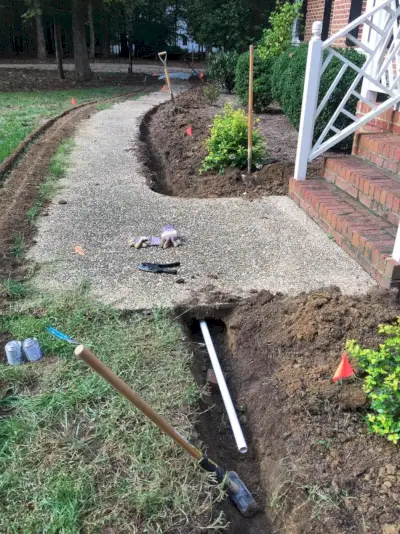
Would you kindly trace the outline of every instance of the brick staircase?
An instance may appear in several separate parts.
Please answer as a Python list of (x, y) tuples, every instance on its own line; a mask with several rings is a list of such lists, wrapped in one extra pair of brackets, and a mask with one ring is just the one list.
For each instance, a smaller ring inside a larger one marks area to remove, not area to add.
[[(350, 255), (383, 287), (400, 287), (400, 264), (391, 257), (398, 225), (400, 221), (400, 112), (388, 111), (355, 134), (352, 155), (326, 156), (324, 166), (324, 178), (301, 181), (290, 180), (289, 196), (301, 207)], [(360, 103), (358, 107), (358, 116), (369, 111), (368, 106)]]

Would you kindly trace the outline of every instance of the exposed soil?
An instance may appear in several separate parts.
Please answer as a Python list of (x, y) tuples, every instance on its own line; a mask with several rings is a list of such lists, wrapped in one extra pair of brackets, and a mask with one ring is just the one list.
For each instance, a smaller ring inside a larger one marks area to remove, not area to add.
[(56, 71), (52, 71), (28, 69), (14, 69), (0, 68), (0, 91), (36, 91), (95, 87), (128, 86), (148, 85), (155, 83), (161, 84), (157, 77), (141, 74), (109, 73), (93, 73), (92, 79), (88, 82), (78, 82), (76, 81), (74, 72), (65, 71), (65, 80), (60, 80)]
[[(369, 405), (362, 389), (361, 375), (334, 385), (331, 378), (339, 363), (347, 339), (357, 339), (364, 346), (377, 347), (383, 338), (377, 332), (377, 324), (394, 322), (400, 314), (400, 303), (395, 292), (374, 291), (363, 297), (343, 296), (337, 288), (329, 288), (291, 298), (264, 292), (217, 309), (214, 304), (195, 309), (193, 301), (184, 316), (187, 323), (193, 322), (193, 317), (222, 317), (226, 325), (226, 335), (221, 345), (221, 328), (211, 321), (210, 330), (219, 343), (222, 360), (237, 407), (241, 409), (241, 419), (250, 443), (249, 451), (252, 457), (236, 467), (242, 479), (265, 507), (265, 515), (273, 526), (264, 530), (238, 529), (231, 532), (277, 532), (290, 534), (361, 533), (399, 534), (400, 530), (400, 449), (381, 437), (370, 434), (363, 419)], [(234, 442), (229, 430), (222, 440), (220, 454), (226, 458), (226, 463), (235, 462)], [(221, 295), (210, 293), (210, 302), (221, 302)], [(263, 488), (259, 488), (254, 462), (258, 463), (259, 474)], [(357, 370), (357, 363), (352, 361), (353, 367)], [(263, 503), (263, 490), (267, 497)]]
[[(226, 95), (222, 96), (216, 106), (210, 106), (203, 97), (203, 88), (200, 84), (176, 98), (176, 108), (169, 102), (160, 106), (146, 115), (141, 125), (141, 139), (143, 143), (143, 162), (149, 186), (156, 191), (168, 195), (186, 197), (224, 197), (245, 196), (252, 198), (268, 195), (287, 195), (289, 179), (293, 174), (297, 140), (297, 133), (277, 107), (271, 107), (270, 113), (255, 116), (260, 122), (256, 125), (265, 139), (269, 155), (266, 164), (260, 169), (248, 175), (246, 171), (235, 168), (226, 169), (223, 175), (213, 172), (200, 175), (199, 170), (206, 153), (205, 143), (215, 114), (219, 113), (224, 102), (234, 99)], [(322, 161), (321, 157), (309, 166), (309, 175), (320, 175)], [(192, 125), (192, 137), (186, 135), (186, 129)]]

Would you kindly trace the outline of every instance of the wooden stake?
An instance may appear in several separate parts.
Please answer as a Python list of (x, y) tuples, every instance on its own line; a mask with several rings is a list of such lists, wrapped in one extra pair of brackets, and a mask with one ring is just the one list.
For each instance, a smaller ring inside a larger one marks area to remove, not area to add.
[(253, 90), (254, 68), (254, 45), (250, 45), (249, 52), (249, 86), (248, 109), (248, 173), (251, 174), (252, 164), (252, 145), (253, 137), (252, 133), (253, 129)]

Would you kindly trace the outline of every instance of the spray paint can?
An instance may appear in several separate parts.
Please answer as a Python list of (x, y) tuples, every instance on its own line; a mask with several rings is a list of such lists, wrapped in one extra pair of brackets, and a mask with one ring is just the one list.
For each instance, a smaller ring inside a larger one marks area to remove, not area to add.
[(22, 345), (26, 358), (30, 361), (36, 361), (40, 360), (42, 356), (42, 352), (38, 341), (36, 338), (28, 338), (23, 341)]
[(5, 346), (5, 351), (7, 358), (8, 363), (11, 365), (18, 365), (22, 364), (24, 360), (21, 347), (21, 341), (13, 340), (8, 342)]

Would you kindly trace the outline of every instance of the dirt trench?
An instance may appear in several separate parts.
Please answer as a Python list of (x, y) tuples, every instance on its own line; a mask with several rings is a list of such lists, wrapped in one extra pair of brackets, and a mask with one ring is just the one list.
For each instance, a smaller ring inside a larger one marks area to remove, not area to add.
[[(331, 378), (338, 365), (347, 339), (357, 339), (365, 347), (377, 347), (383, 338), (376, 332), (379, 323), (393, 323), (400, 314), (400, 304), (396, 292), (374, 291), (362, 297), (345, 296), (335, 287), (293, 297), (260, 292), (250, 298), (215, 306), (214, 302), (222, 302), (221, 295), (210, 295), (210, 306), (198, 306), (193, 301), (187, 308), (181, 307), (178, 311), (188, 333), (193, 353), (193, 371), (199, 385), (204, 386), (207, 369), (211, 366), (199, 329), (198, 319), (206, 318), (249, 446), (249, 455), (239, 455), (218, 391), (204, 397), (197, 429), (209, 452), (227, 469), (237, 471), (260, 505), (261, 512), (251, 520), (243, 518), (228, 500), (224, 505), (224, 511), (231, 522), (229, 533), (342, 534), (398, 534), (400, 530), (400, 449), (381, 437), (369, 433), (364, 419), (368, 409), (368, 401), (362, 389), (362, 375), (335, 385)], [(352, 361), (353, 368), (358, 371), (357, 362)]]

